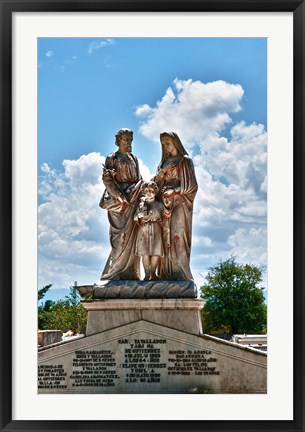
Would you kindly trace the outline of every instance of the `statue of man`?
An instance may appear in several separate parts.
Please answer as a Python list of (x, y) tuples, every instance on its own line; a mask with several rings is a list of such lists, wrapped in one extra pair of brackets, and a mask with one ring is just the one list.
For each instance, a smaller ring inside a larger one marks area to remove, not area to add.
[(106, 189), (99, 204), (101, 208), (108, 210), (108, 217), (110, 225), (110, 235), (111, 251), (103, 272), (100, 280), (110, 279), (127, 280), (140, 279), (139, 257), (135, 256), (136, 229), (137, 229), (134, 219), (134, 215), (137, 208), (141, 187), (142, 181), (137, 158), (132, 153), (133, 132), (130, 129), (124, 128), (119, 130), (115, 136), (118, 150), (108, 155), (106, 159), (103, 174), (103, 181)]

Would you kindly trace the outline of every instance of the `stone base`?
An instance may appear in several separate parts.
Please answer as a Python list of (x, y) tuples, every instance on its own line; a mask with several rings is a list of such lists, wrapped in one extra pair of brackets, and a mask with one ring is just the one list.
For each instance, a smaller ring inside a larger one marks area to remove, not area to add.
[(267, 354), (207, 335), (199, 336), (142, 320), (135, 322), (105, 331), (54, 347), (43, 349), (38, 355), (38, 393), (68, 393), (72, 394), (105, 393), (157, 394), (166, 393), (267, 393)]
[(124, 393), (136, 394), (187, 393), (267, 393), (267, 358), (266, 353), (202, 334), (200, 311), (204, 305), (204, 301), (192, 298), (160, 299), (117, 299), (83, 300), (82, 303), (88, 313), (88, 319), (86, 337), (54, 346), (42, 348), (38, 354), (38, 393), (66, 393), (70, 394), (109, 393), (115, 394)]
[(194, 282), (183, 280), (172, 281), (166, 280), (145, 281), (131, 280), (106, 280), (94, 285), (79, 286), (77, 289), (82, 296), (86, 296), (91, 293), (93, 299), (160, 299), (193, 298), (197, 298), (197, 290)]
[(138, 321), (143, 320), (197, 335), (202, 334), (202, 328), (200, 312), (204, 305), (204, 301), (195, 299), (156, 299), (142, 300), (138, 299), (132, 300), (126, 300), (96, 300), (82, 301), (82, 304), (88, 312), (88, 318), (86, 336), (121, 326)]

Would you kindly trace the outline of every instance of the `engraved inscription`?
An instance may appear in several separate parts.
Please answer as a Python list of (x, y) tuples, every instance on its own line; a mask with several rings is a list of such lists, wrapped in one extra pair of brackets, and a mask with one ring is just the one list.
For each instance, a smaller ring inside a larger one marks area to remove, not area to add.
[(217, 358), (211, 356), (211, 351), (207, 350), (186, 350), (188, 351), (180, 350), (175, 351), (171, 350), (169, 352), (168, 364), (169, 362), (168, 371), (168, 375), (219, 375), (220, 373), (216, 366)]
[(38, 365), (38, 389), (63, 389), (67, 388), (66, 381), (66, 373), (62, 364), (58, 365)]
[(129, 388), (133, 391), (143, 388), (156, 392), (163, 386), (173, 386), (175, 382), (187, 382), (198, 384), (207, 377), (215, 378), (220, 375), (218, 360), (217, 356), (211, 351), (207, 349), (195, 349), (191, 347), (187, 350), (180, 344), (176, 347), (173, 341), (161, 338), (137, 339), (129, 337), (129, 338), (117, 340), (117, 346), (111, 349), (83, 349), (77, 350), (70, 354), (68, 362), (62, 364), (40, 365), (38, 371), (38, 389), (42, 392), (49, 392), (64, 391), (79, 393), (86, 391), (97, 392), (112, 392), (121, 391), (125, 388)]
[(114, 387), (116, 382), (119, 378), (116, 372), (116, 363), (113, 352), (109, 350), (79, 350), (75, 352), (75, 356), (73, 359), (73, 371), (70, 377), (72, 381), (72, 387)]
[(126, 376), (125, 383), (136, 384), (140, 383), (155, 384), (160, 383), (161, 376), (160, 369), (164, 369), (167, 367), (166, 363), (161, 362), (161, 347), (166, 343), (166, 339), (138, 339), (130, 340), (125, 339), (117, 341), (122, 345), (124, 345), (124, 362), (119, 366), (126, 371)]

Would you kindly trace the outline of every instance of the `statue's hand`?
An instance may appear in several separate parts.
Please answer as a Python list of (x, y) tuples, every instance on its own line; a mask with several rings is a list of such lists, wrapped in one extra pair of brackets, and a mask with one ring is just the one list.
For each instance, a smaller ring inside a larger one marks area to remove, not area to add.
[(148, 214), (144, 211), (139, 213), (138, 212), (137, 218), (138, 216), (138, 220), (140, 225), (149, 221), (150, 219), (150, 215)]
[(169, 187), (170, 188), (166, 188), (166, 190), (163, 190), (164, 188), (162, 190), (163, 196), (165, 199), (168, 198), (169, 198), (175, 195), (175, 191), (174, 189)]
[(104, 165), (103, 176), (103, 177), (107, 178), (106, 177), (114, 179), (117, 173), (115, 169), (106, 168)]
[(164, 197), (164, 204), (167, 210), (168, 209), (171, 207), (171, 200), (168, 198)]

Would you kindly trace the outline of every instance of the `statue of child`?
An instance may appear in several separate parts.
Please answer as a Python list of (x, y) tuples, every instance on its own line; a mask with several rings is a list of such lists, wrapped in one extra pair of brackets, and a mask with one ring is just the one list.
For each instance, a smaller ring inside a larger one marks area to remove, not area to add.
[(145, 272), (145, 276), (144, 280), (153, 280), (158, 279), (157, 270), (159, 258), (164, 256), (164, 251), (162, 227), (165, 218), (169, 218), (170, 213), (166, 206), (170, 205), (165, 200), (165, 204), (155, 200), (156, 195), (158, 192), (158, 187), (156, 183), (152, 181), (143, 183), (141, 191), (143, 196), (141, 197), (139, 206), (135, 214), (134, 219), (139, 225), (137, 236), (135, 254), (142, 257), (142, 260)]

